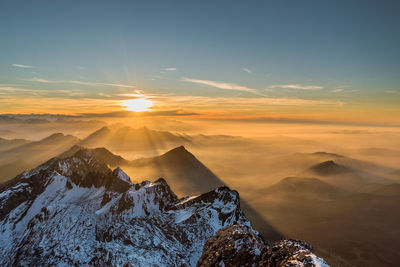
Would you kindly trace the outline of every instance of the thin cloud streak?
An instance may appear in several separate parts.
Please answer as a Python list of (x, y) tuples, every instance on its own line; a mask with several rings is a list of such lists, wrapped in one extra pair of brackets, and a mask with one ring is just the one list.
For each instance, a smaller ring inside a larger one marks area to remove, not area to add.
[(161, 104), (164, 103), (168, 105), (172, 104), (176, 104), (181, 106), (185, 103), (189, 106), (195, 106), (202, 107), (205, 105), (209, 104), (209, 105), (233, 107), (238, 106), (247, 106), (250, 108), (255, 106), (253, 105), (258, 105), (259, 107), (272, 106), (301, 106), (324, 105), (333, 105), (342, 106), (344, 103), (341, 101), (319, 100), (312, 100), (296, 98), (283, 98), (261, 97), (253, 97), (249, 98), (243, 97), (216, 97), (194, 96), (182, 96), (160, 95), (146, 95), (151, 100), (157, 102)]
[(243, 86), (232, 83), (214, 81), (208, 80), (203, 80), (190, 78), (182, 77), (181, 81), (204, 85), (211, 87), (213, 87), (225, 90), (232, 90), (249, 92), (253, 93), (257, 93), (257, 90)]
[(168, 67), (170, 68), (166, 68), (163, 70), (168, 71), (175, 71), (178, 69), (174, 67)]
[(35, 68), (33, 66), (21, 64), (12, 64), (13, 67), (21, 68), (28, 69)]
[(118, 83), (106, 83), (92, 82), (78, 81), (74, 80), (72, 81), (66, 81), (66, 82), (74, 84), (84, 85), (91, 86), (110, 86), (115, 87), (130, 88), (134, 89), (137, 87), (133, 85), (120, 84)]
[(385, 93), (388, 94), (400, 95), (400, 91), (389, 90), (385, 90)]
[(0, 94), (6, 94), (3, 92), (7, 92), (7, 95), (15, 94), (19, 95), (23, 94), (27, 95), (42, 96), (47, 96), (53, 94), (67, 96), (82, 96), (86, 95), (79, 89), (57, 90), (33, 89), (27, 88), (23, 88), (11, 86), (1, 86), (0, 84)]
[(89, 86), (110, 86), (114, 87), (129, 88), (134, 89), (137, 87), (134, 85), (129, 85), (117, 83), (108, 83), (92, 82), (73, 80), (49, 80), (41, 78), (34, 77), (34, 78), (29, 79), (25, 79), (28, 81), (44, 83), (66, 83), (82, 85)]
[(330, 92), (334, 93), (339, 93), (344, 91), (344, 89), (343, 89), (337, 88), (339, 89), (335, 89)]
[(294, 84), (286, 84), (284, 85), (272, 85), (267, 88), (271, 88), (269, 89), (280, 88), (291, 89), (300, 90), (320, 90), (324, 88), (323, 86), (308, 85)]
[(250, 69), (246, 68), (242, 68), (243, 71), (248, 73), (252, 73), (252, 71)]

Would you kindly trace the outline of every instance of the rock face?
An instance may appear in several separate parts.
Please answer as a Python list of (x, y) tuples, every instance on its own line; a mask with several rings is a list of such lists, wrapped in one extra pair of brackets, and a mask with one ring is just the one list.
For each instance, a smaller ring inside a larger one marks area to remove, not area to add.
[(203, 253), (197, 264), (198, 267), (213, 266), (285, 266), (310, 266), (328, 266), (325, 261), (313, 254), (311, 245), (301, 241), (293, 240), (282, 240), (269, 246), (258, 233), (251, 227), (244, 225), (232, 225), (219, 230), (216, 235), (208, 240), (204, 246)]
[(5, 184), (0, 185), (0, 249), (1, 253), (0, 266), (35, 266), (70, 265), (121, 266), (125, 265), (142, 266), (194, 266), (201, 254), (205, 242), (223, 227), (236, 224), (251, 225), (240, 209), (239, 193), (226, 187), (220, 187), (210, 192), (197, 196), (178, 199), (163, 178), (153, 182), (146, 181), (134, 185), (120, 167), (112, 170), (107, 167), (106, 163), (98, 160), (92, 150), (83, 149), (78, 151), (72, 156), (63, 159), (55, 158), (36, 168), (20, 175)]

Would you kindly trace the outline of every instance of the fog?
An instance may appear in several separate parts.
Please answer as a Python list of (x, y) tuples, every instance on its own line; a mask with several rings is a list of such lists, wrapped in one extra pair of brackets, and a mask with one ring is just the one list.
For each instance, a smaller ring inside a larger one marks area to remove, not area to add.
[[(400, 209), (400, 131), (398, 127), (289, 122), (255, 122), (196, 120), (158, 120), (149, 118), (129, 120), (98, 120), (73, 118), (33, 120), (24, 118), (12, 121), (8, 120), (0, 122), (0, 180), (5, 181), (58, 155), (76, 145), (89, 148), (104, 147), (128, 161), (122, 167), (134, 181), (153, 180), (163, 176), (179, 196), (199, 194), (223, 184), (238, 191), (248, 214), (261, 233), (272, 238), (271, 229), (286, 237), (300, 239), (311, 242), (319, 254), (334, 266), (373, 266), (383, 262), (390, 267), (399, 264), (397, 249), (400, 244), (400, 233), (398, 229), (400, 217), (395, 211)], [(195, 162), (186, 152), (176, 152), (157, 157), (182, 144), (200, 163)]]

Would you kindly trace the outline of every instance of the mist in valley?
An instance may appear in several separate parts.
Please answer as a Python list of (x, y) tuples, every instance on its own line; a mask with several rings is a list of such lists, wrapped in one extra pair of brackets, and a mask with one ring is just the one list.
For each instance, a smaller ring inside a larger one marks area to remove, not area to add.
[[(3, 183), (22, 172), (45, 162), (53, 157), (68, 157), (81, 148), (104, 148), (108, 150), (97, 150), (102, 157), (108, 157), (113, 167), (119, 166), (130, 176), (134, 183), (164, 177), (179, 197), (200, 194), (225, 184), (239, 192), (244, 210), (258, 230), (269, 239), (285, 237), (305, 240), (313, 244), (317, 252), (334, 266), (375, 266), (383, 261), (387, 266), (398, 266), (399, 253), (396, 249), (400, 244), (400, 215), (396, 212), (400, 207), (400, 130), (395, 127), (364, 126), (300, 123), (244, 123), (222, 122), (210, 129), (208, 122), (190, 121), (171, 121), (148, 126), (145, 121), (114, 121), (65, 119), (53, 121), (48, 119), (39, 121), (31, 120), (1, 122), (0, 131), (3, 135), (0, 144), (0, 178)], [(179, 130), (173, 131), (174, 123)]]

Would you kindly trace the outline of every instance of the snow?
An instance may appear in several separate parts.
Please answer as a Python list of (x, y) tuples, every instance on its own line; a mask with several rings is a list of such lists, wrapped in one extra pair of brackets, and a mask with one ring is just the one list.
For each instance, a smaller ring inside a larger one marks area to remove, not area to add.
[(183, 198), (184, 199), (180, 201), (177, 205), (181, 205), (198, 197), (198, 195), (194, 196), (190, 196)]
[(20, 183), (11, 188), (0, 193), (0, 199), (5, 198), (10, 196), (8, 195), (18, 192), (22, 192), (26, 189), (24, 188), (30, 185), (26, 183)]
[(318, 257), (314, 254), (310, 254), (309, 256), (311, 257), (312, 261), (312, 262), (315, 266), (316, 267), (329, 267), (329, 265), (322, 259)]
[(54, 199), (58, 193), (65, 185), (66, 181), (65, 177), (58, 174), (54, 174), (44, 192), (38, 196), (30, 207), (27, 213), (23, 218), (23, 219), (16, 224), (15, 229), (17, 233), (21, 232), (25, 230), (28, 223), (34, 216), (40, 212), (42, 208), (48, 206)]
[(117, 171), (117, 174), (118, 178), (119, 178), (124, 181), (131, 183), (130, 177), (120, 168), (119, 167), (117, 168), (113, 171)]
[(192, 216), (193, 214), (193, 209), (186, 209), (184, 210), (179, 210), (175, 212), (175, 223), (180, 223), (186, 220)]

